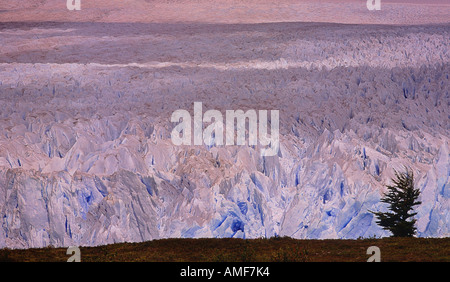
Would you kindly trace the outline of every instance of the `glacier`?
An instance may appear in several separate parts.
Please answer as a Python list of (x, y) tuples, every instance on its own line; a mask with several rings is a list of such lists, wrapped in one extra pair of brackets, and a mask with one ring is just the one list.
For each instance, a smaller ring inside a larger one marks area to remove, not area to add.
[[(417, 25), (365, 25), (287, 22), (258, 24), (56, 23), (0, 23), (1, 51), (0, 56), (0, 248), (23, 248), (53, 246), (91, 246), (122, 242), (138, 242), (162, 238), (220, 237), (249, 238), (284, 236), (307, 239), (381, 237), (390, 235), (378, 226), (369, 210), (386, 210), (380, 200), (396, 170), (402, 170), (406, 165), (414, 170), (422, 204), (417, 207), (417, 235), (421, 237), (448, 237), (450, 233), (450, 165), (449, 24)], [(204, 109), (280, 110), (280, 150), (276, 156), (262, 157), (260, 146), (174, 146), (169, 137), (174, 126), (169, 117), (177, 108), (191, 111), (196, 101), (202, 102)]]

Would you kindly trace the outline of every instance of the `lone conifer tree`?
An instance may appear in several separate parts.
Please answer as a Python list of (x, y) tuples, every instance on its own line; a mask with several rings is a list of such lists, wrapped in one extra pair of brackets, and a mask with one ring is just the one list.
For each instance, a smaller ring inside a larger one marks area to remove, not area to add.
[(401, 173), (395, 172), (395, 180), (393, 177), (392, 182), (395, 184), (391, 186), (387, 186), (388, 192), (381, 200), (381, 202), (388, 203), (390, 212), (377, 212), (369, 211), (374, 214), (375, 214), (378, 220), (377, 222), (382, 228), (391, 232), (393, 237), (412, 237), (416, 231), (415, 225), (416, 220), (412, 217), (418, 213), (410, 213), (415, 205), (421, 204), (421, 201), (416, 201), (420, 194), (419, 189), (414, 189), (414, 179), (413, 172), (407, 168), (405, 173)]

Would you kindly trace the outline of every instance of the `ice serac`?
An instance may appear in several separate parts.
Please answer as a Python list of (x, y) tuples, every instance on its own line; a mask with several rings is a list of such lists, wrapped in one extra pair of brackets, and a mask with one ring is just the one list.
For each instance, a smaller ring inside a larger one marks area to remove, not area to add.
[[(117, 25), (114, 31), (104, 24), (34, 24), (31, 28), (3, 25), (1, 37), (9, 42), (0, 56), (0, 246), (14, 248), (81, 245), (98, 245), (119, 242), (133, 242), (172, 237), (223, 237), (246, 238), (289, 236), (297, 238), (353, 238), (390, 235), (376, 224), (376, 220), (369, 210), (378, 211), (388, 208), (380, 200), (396, 169), (401, 171), (406, 165), (414, 170), (422, 204), (416, 208), (418, 236), (442, 237), (450, 235), (449, 88), (449, 24), (402, 26), (366, 26), (307, 23), (269, 23), (262, 25), (190, 25), (188, 34), (184, 25), (133, 24)], [(170, 137), (174, 125), (169, 118), (177, 108), (192, 112), (194, 102), (203, 102), (203, 112), (213, 109), (225, 114), (225, 110), (280, 110), (280, 150), (276, 156), (261, 156), (261, 146), (173, 146)], [(23, 42), (35, 40), (38, 33), (41, 43), (62, 44), (60, 50), (28, 51)], [(75, 44), (82, 56), (67, 56), (73, 52), (69, 44)], [(137, 44), (135, 48), (122, 48), (128, 40)], [(101, 34), (101, 42), (91, 41), (91, 36)], [(97, 48), (107, 48), (108, 52), (94, 52)], [(18, 54), (12, 46), (23, 46)]]

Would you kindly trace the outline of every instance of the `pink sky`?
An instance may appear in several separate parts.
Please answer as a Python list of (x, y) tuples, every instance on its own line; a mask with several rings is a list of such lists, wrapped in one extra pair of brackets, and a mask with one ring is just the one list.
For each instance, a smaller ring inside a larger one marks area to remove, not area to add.
[[(411, 0), (381, 0), (382, 11), (369, 11), (366, 7), (366, 0), (178, 0), (174, 1), (158, 0), (82, 0), (82, 11), (68, 11), (66, 7), (66, 0), (39, 0), (5, 1), (0, 0), (0, 22), (41, 21), (80, 22), (191, 22), (216, 23), (252, 23), (275, 22), (322, 22), (360, 24), (414, 24), (449, 23), (450, 7), (450, 0), (431, 0), (427, 1)], [(424, 5), (409, 5), (404, 2), (418, 4)]]
[(382, 0), (382, 3), (405, 3), (424, 4), (446, 4), (450, 5), (450, 0), (430, 0), (426, 1), (420, 0)]

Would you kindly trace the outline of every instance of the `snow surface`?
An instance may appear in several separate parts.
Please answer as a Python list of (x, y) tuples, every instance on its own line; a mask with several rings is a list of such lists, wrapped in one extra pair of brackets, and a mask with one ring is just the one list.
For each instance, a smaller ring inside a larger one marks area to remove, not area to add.
[[(380, 17), (395, 24), (355, 24), (364, 16), (344, 17), (345, 11), (334, 15), (338, 23), (329, 23), (312, 12), (305, 14), (318, 19), (299, 22), (299, 13), (282, 21), (276, 20), (297, 4), (286, 1), (283, 12), (268, 12), (270, 6), (241, 3), (256, 14), (242, 22), (243, 17), (223, 15), (205, 22), (198, 8), (188, 8), (195, 22), (173, 22), (172, 16), (188, 17), (174, 11), (137, 22), (126, 22), (128, 13), (117, 7), (109, 13), (98, 12), (99, 22), (82, 22), (82, 18), (60, 22), (6, 22), (30, 14), (28, 9), (14, 9), (10, 3), (0, 15), (0, 59), (0, 247), (22, 248), (47, 246), (94, 245), (128, 241), (132, 242), (171, 237), (229, 237), (250, 238), (288, 235), (297, 238), (352, 238), (390, 235), (375, 224), (376, 220), (368, 210), (385, 210), (380, 199), (395, 170), (410, 166), (414, 171), (423, 203), (417, 209), (418, 236), (450, 236), (449, 85), (449, 18), (417, 16), (436, 12), (433, 7), (397, 5), (398, 20), (387, 12)], [(259, 146), (174, 146), (170, 140), (172, 112), (180, 108), (193, 112), (193, 102), (202, 102), (204, 110), (280, 110), (280, 153), (273, 157), (261, 157)], [(223, 7), (237, 7), (236, 2), (224, 1), (225, 5), (215, 8), (207, 6), (208, 16), (221, 15)], [(332, 14), (335, 3), (320, 4), (322, 16)], [(37, 1), (34, 12), (51, 5), (52, 1)], [(47, 17), (52, 21), (66, 13), (58, 10)], [(179, 4), (160, 2), (155, 3), (170, 9)], [(134, 1), (140, 8), (152, 2)]]

